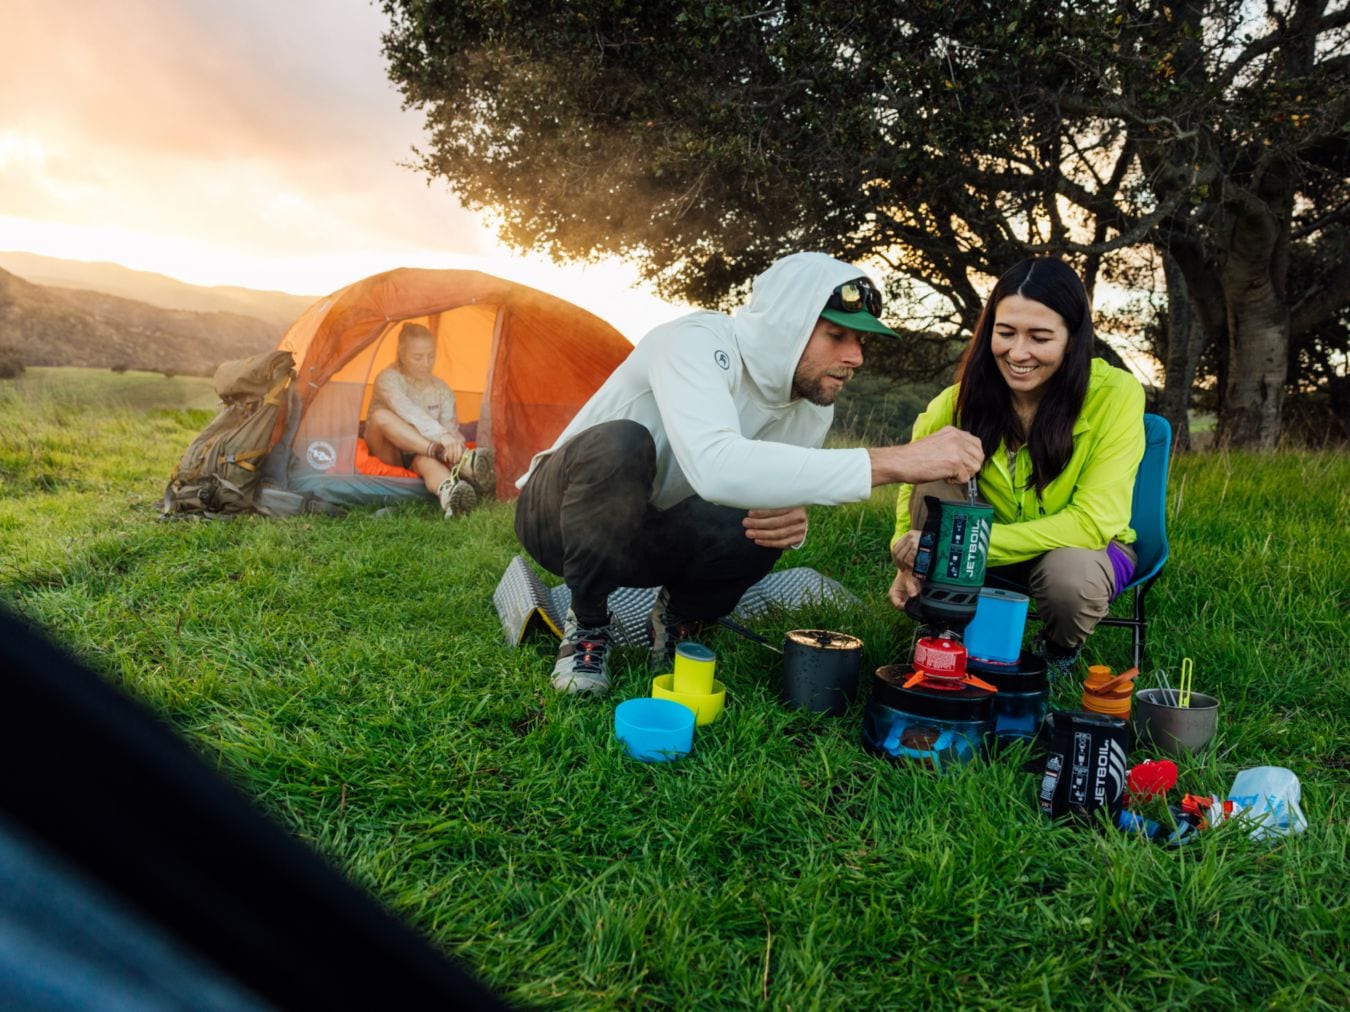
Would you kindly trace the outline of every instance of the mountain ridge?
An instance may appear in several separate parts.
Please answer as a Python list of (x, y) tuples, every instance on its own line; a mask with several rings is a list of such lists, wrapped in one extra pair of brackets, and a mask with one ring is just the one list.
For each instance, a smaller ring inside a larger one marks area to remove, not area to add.
[(72, 289), (101, 293), (148, 304), (162, 309), (201, 312), (225, 312), (255, 317), (282, 331), (321, 296), (253, 289), (237, 286), (199, 286), (158, 273), (130, 268), (114, 262), (69, 260), (20, 251), (0, 251), (0, 269), (33, 284), (51, 288)]
[(220, 310), (206, 312), (165, 308), (103, 292), (38, 285), (0, 267), (0, 345), (12, 346), (25, 365), (100, 367), (210, 376), (221, 362), (274, 349), (286, 328), (254, 316)]

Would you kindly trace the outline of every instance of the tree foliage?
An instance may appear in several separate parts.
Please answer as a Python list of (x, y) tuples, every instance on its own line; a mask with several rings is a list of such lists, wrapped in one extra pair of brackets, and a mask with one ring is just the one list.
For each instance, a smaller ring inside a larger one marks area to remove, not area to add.
[(523, 2), (383, 0), (392, 25), (384, 40), (391, 76), (428, 121), (422, 168), (449, 183), (467, 204), (497, 212), (506, 241), (566, 258), (628, 257), (666, 293), (711, 306), (733, 300), (756, 273), (787, 251), (819, 248), (846, 259), (881, 264), (912, 329), (971, 327), (980, 307), (982, 283), (1028, 253), (1053, 252), (1072, 258), (1089, 282), (1125, 268), (1134, 251), (1152, 246), (1171, 257), (1197, 321), (1196, 339), (1226, 346), (1231, 367), (1221, 398), (1225, 433), (1233, 442), (1268, 445), (1276, 439), (1293, 337), (1328, 325), (1350, 300), (1350, 264), (1322, 263), (1299, 292), (1289, 291), (1289, 265), (1297, 248), (1343, 232), (1350, 209), (1350, 59), (1345, 44), (1350, 10), (1322, 0), (1193, 0), (1171, 3), (1002, 3), (926, 0), (880, 8), (841, 2)]

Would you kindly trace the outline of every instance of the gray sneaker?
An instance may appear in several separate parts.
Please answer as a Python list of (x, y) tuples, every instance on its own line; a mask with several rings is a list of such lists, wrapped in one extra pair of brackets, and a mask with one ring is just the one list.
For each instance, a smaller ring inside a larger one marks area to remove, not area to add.
[(468, 481), (474, 488), (481, 500), (494, 499), (496, 486), (495, 456), (492, 450), (486, 446), (467, 450), (458, 463), (454, 473), (455, 477)]
[(661, 587), (647, 622), (647, 629), (650, 640), (648, 667), (651, 674), (661, 674), (673, 671), (676, 646), (682, 641), (695, 639), (701, 635), (707, 623), (700, 621), (684, 619), (671, 612), (669, 605), (670, 594), (667, 588)]
[(574, 612), (569, 608), (565, 621), (563, 638), (550, 681), (553, 688), (559, 692), (603, 696), (610, 689), (607, 654), (611, 643), (612, 634), (610, 625), (587, 627), (579, 625)]
[(479, 495), (472, 485), (463, 479), (442, 482), (440, 498), (446, 518), (461, 518), (473, 510), (479, 503)]

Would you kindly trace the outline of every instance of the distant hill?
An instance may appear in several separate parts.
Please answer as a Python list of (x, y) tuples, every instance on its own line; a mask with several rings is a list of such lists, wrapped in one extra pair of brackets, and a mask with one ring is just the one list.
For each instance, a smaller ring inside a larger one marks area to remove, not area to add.
[(113, 263), (66, 260), (22, 252), (0, 252), (0, 268), (34, 284), (104, 293), (166, 309), (185, 310), (203, 313), (222, 312), (257, 317), (275, 328), (278, 337), (318, 297), (229, 286), (206, 287), (193, 285), (156, 273), (135, 270)]
[(272, 349), (281, 336), (282, 328), (256, 317), (228, 312), (198, 312), (163, 308), (102, 293), (37, 285), (0, 269), (0, 344), (17, 347), (25, 365), (106, 367), (209, 376), (221, 362)]

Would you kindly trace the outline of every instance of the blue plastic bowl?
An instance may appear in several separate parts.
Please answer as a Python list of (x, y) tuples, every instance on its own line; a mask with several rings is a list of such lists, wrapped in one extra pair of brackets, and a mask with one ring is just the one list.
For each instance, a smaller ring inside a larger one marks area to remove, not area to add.
[(695, 724), (695, 715), (688, 707), (668, 699), (646, 698), (634, 698), (619, 704), (615, 710), (614, 729), (616, 737), (623, 742), (629, 755), (642, 761), (653, 762), (667, 761), (681, 757), (691, 751)]

